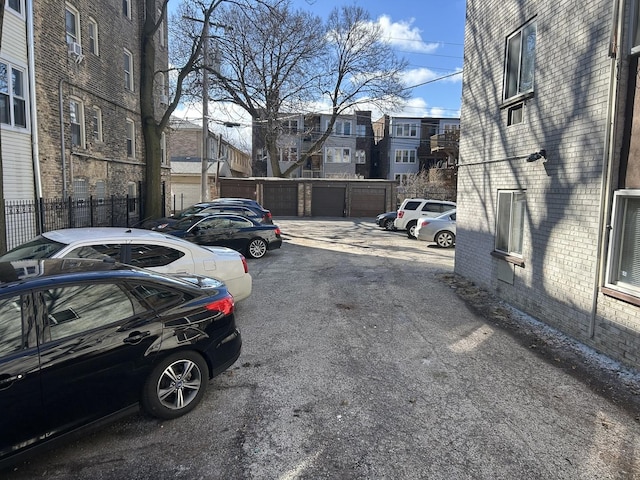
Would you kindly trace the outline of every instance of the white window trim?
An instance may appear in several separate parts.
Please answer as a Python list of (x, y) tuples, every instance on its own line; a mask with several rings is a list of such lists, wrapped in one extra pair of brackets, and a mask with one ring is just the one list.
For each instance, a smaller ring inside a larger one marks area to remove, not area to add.
[[(394, 152), (394, 163), (404, 165), (415, 164), (417, 160), (417, 153), (415, 149), (396, 149)], [(408, 161), (401, 161), (403, 160), (405, 152), (407, 157)], [(400, 160), (398, 160), (398, 155), (401, 151)]]
[[(278, 156), (280, 162), (295, 163), (299, 159), (298, 154), (298, 148), (294, 146), (289, 146), (287, 147), (278, 147)], [(293, 157), (295, 159), (290, 159)]]
[[(134, 65), (132, 52), (125, 48), (123, 50), (123, 61), (126, 55), (129, 59), (129, 71), (123, 66), (125, 77), (125, 89), (132, 92), (134, 91), (134, 70), (133, 65)], [(127, 76), (128, 73), (128, 78)]]
[(70, 106), (71, 102), (77, 103), (78, 107), (78, 112), (76, 112), (79, 118), (78, 119), (80, 130), (80, 145), (74, 144), (72, 140), (71, 143), (72, 147), (86, 148), (86, 143), (85, 120), (85, 113), (84, 104), (82, 100), (76, 97), (70, 97), (68, 105), (69, 110), (69, 114), (70, 130), (71, 128), (71, 115)]
[(159, 39), (159, 43), (160, 47), (165, 47), (166, 45), (165, 25), (164, 16), (162, 16), (162, 10), (158, 10), (158, 20), (160, 20), (160, 24), (158, 28)]
[(613, 206), (611, 220), (611, 234), (609, 244), (605, 282), (605, 287), (609, 288), (634, 297), (640, 297), (640, 286), (635, 286), (619, 280), (619, 270), (622, 251), (622, 234), (625, 227), (625, 215), (626, 200), (631, 199), (640, 199), (640, 189), (622, 189), (614, 192)]
[(132, 17), (132, 4), (131, 0), (123, 0), (123, 6), (126, 1), (127, 9), (127, 13), (123, 12), (123, 14), (126, 18), (131, 19)]
[[(94, 141), (101, 142), (103, 141), (103, 134), (102, 115), (102, 111), (99, 107), (95, 106), (92, 109), (92, 137)], [(97, 117), (97, 130), (98, 128), (97, 134), (98, 136), (95, 135), (94, 122)]]
[(7, 0), (5, 4), (5, 11), (8, 11), (22, 19), (26, 18), (25, 17), (25, 1), (23, 0), (18, 0), (20, 11), (17, 11), (13, 9), (9, 6), (9, 1)]
[(366, 164), (366, 151), (362, 149), (357, 149), (355, 152), (355, 163), (358, 164)]
[[(88, 29), (92, 24), (94, 28), (94, 35), (93, 39), (95, 48), (94, 52), (89, 49), (89, 51), (97, 56), (99, 56), (99, 33), (98, 24), (96, 20), (92, 17), (89, 17), (88, 24)], [(91, 38), (91, 34), (89, 34), (89, 42), (91, 42), (92, 36)]]
[[(503, 101), (513, 101), (533, 94), (535, 90), (535, 53), (537, 49), (537, 28), (536, 19), (534, 18), (523, 25), (506, 38), (505, 47), (505, 54), (503, 72)], [(522, 54), (525, 42), (523, 41), (524, 31), (532, 25), (536, 27), (536, 45), (534, 45), (533, 72), (532, 84), (530, 89), (521, 90), (521, 74), (523, 67), (523, 56)], [(519, 55), (518, 58), (517, 72), (513, 72), (517, 80), (516, 92), (510, 95), (508, 94), (509, 66), (509, 42), (518, 35), (521, 35)]]
[[(125, 139), (126, 143), (125, 146), (125, 150), (127, 158), (136, 158), (136, 129), (135, 122), (130, 119), (126, 119), (125, 132)], [(129, 140), (131, 143), (131, 154), (129, 151), (129, 146), (128, 148)]]
[[(80, 14), (78, 10), (70, 4), (66, 3), (65, 6), (65, 38), (70, 35), (66, 29), (66, 15), (67, 11), (71, 12), (75, 18), (75, 24), (76, 30), (74, 42), (81, 45), (81, 29)], [(71, 43), (68, 40), (67, 38), (67, 43)]]
[[(30, 131), (30, 109), (29, 98), (26, 94), (27, 90), (27, 66), (14, 63), (0, 57), (0, 62), (6, 66), (7, 70), (7, 83), (8, 91), (6, 94), (9, 98), (9, 124), (1, 123), (1, 129), (16, 130), (14, 131), (26, 132)], [(13, 75), (12, 70), (19, 70), (22, 74), (22, 89), (23, 95), (15, 98), (23, 100), (25, 105), (25, 126), (16, 125), (15, 121), (14, 94)]]
[[(399, 122), (394, 125), (394, 129), (395, 137), (404, 138), (419, 138), (419, 124), (415, 122)], [(408, 134), (403, 131), (407, 128)], [(398, 130), (402, 130), (399, 134)]]
[(167, 163), (166, 141), (166, 135), (164, 131), (163, 133), (162, 131), (160, 140), (161, 158), (161, 165), (166, 165)]
[[(525, 211), (522, 212), (523, 220), (526, 215), (526, 190), (512, 190), (507, 189), (498, 191), (496, 206), (496, 214), (495, 237), (494, 248), (496, 252), (514, 257), (523, 258), (523, 252), (514, 251), (512, 235), (514, 231), (514, 222), (517, 220), (513, 217), (515, 212), (514, 205), (514, 197), (516, 194), (520, 194), (524, 195), (524, 205)], [(498, 249), (498, 242), (501, 200), (501, 194), (510, 194), (509, 216), (508, 235), (507, 243), (508, 245), (507, 250)], [(524, 246), (524, 221), (523, 221), (520, 232), (521, 242), (520, 249), (523, 250)]]
[[(337, 146), (335, 147), (325, 147), (324, 154), (324, 163), (337, 164), (346, 164), (351, 163), (351, 147), (341, 147)], [(331, 158), (335, 159), (337, 155), (335, 155), (338, 150), (340, 151), (340, 161), (329, 161), (329, 152), (332, 151), (334, 155), (331, 155)], [(343, 151), (348, 151), (348, 154), (345, 156)], [(347, 159), (345, 162), (345, 157)]]

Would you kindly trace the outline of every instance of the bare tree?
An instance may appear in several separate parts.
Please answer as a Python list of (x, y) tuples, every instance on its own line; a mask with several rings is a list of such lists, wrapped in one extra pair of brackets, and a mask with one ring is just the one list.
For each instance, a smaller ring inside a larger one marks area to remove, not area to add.
[[(383, 108), (391, 108), (408, 97), (409, 93), (400, 82), (400, 74), (406, 66), (405, 62), (396, 58), (388, 44), (384, 42), (379, 27), (371, 21), (367, 12), (358, 6), (342, 7), (333, 11), (325, 24), (317, 17), (303, 11), (293, 11), (288, 0), (275, 0), (255, 4), (230, 3), (224, 10), (224, 21), (234, 32), (218, 40), (219, 67), (209, 69), (217, 81), (213, 82), (216, 90), (212, 95), (222, 101), (233, 102), (245, 110), (260, 127), (274, 176), (288, 176), (320, 150), (331, 133), (338, 115), (352, 111), (361, 103), (376, 104)], [(331, 117), (326, 129), (300, 158), (283, 172), (278, 161), (278, 138), (282, 135), (281, 121), (289, 113), (311, 113), (313, 102), (327, 104)]]
[[(162, 27), (162, 19), (166, 17), (168, 0), (162, 0), (159, 16), (157, 0), (144, 0), (146, 15), (144, 21), (141, 43), (140, 94), (142, 129), (145, 148), (146, 180), (145, 201), (146, 217), (160, 217), (162, 213), (161, 180), (161, 137), (168, 125), (172, 114), (180, 103), (184, 91), (183, 87), (188, 76), (201, 68), (202, 49), (205, 38), (205, 26), (211, 19), (215, 11), (226, 0), (194, 1), (190, 2), (190, 13), (198, 16), (201, 22), (192, 22), (192, 34), (187, 43), (182, 44), (184, 54), (182, 58), (182, 62), (164, 70), (156, 68), (156, 52), (155, 37), (158, 29)], [(157, 112), (154, 97), (154, 83), (159, 73), (171, 75), (173, 87), (172, 98), (163, 112)]]

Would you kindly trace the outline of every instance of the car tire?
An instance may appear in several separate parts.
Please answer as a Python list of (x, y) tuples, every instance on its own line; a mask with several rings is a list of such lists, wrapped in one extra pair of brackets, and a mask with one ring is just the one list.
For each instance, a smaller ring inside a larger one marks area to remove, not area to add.
[(157, 365), (149, 376), (143, 390), (141, 402), (144, 410), (150, 415), (162, 419), (172, 419), (183, 415), (194, 409), (201, 400), (207, 388), (209, 377), (208, 365), (201, 355), (192, 351), (184, 351), (169, 356)]
[(392, 231), (395, 230), (394, 221), (393, 219), (386, 219), (384, 223), (384, 229), (388, 231)]
[(415, 221), (411, 221), (407, 226), (407, 235), (409, 239), (416, 239), (415, 232), (417, 226), (417, 222)]
[(267, 244), (264, 240), (259, 238), (255, 238), (250, 241), (247, 247), (247, 255), (251, 258), (261, 258), (266, 254), (267, 250)]
[(455, 236), (452, 232), (446, 231), (442, 231), (437, 234), (434, 240), (438, 246), (444, 248), (448, 248), (452, 247), (455, 243)]

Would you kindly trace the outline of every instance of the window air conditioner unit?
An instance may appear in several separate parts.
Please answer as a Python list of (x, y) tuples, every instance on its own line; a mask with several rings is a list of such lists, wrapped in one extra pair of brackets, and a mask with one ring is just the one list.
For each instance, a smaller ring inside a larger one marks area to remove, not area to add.
[(162, 105), (167, 105), (168, 103), (168, 96), (166, 95), (159, 95), (159, 103)]
[(73, 42), (69, 43), (68, 44), (68, 53), (73, 56), (76, 57), (82, 57), (82, 47), (79, 43)]

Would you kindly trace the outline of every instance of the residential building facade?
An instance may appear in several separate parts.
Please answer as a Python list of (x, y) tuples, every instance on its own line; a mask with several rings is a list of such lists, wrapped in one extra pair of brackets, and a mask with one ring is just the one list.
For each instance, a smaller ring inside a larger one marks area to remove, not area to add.
[[(289, 177), (294, 178), (370, 178), (374, 155), (373, 133), (371, 123), (371, 111), (357, 111), (353, 114), (339, 115), (333, 125), (332, 131), (319, 150), (312, 153), (306, 161), (295, 169)], [(332, 116), (325, 114), (315, 114), (305, 115), (294, 113), (283, 115), (279, 122), (280, 129), (277, 142), (280, 169), (284, 172), (301, 159), (328, 128)], [(273, 176), (273, 171), (265, 145), (264, 131), (257, 122), (253, 125), (253, 144), (254, 176)]]
[(455, 271), (492, 292), (519, 309), (628, 366), (640, 369), (640, 157), (639, 106), (637, 88), (639, 41), (637, 18), (640, 10), (637, 0), (594, 0), (588, 6), (576, 0), (503, 1), (467, 2), (460, 147), (458, 170), (458, 203)]
[[(204, 131), (202, 126), (189, 121), (172, 118), (168, 149), (171, 153), (171, 184), (172, 206), (173, 210), (180, 210), (195, 203), (202, 201), (202, 154), (204, 147), (203, 137)], [(218, 183), (218, 178), (225, 177), (250, 177), (252, 172), (251, 167), (251, 156), (224, 139), (222, 134), (217, 134), (208, 129), (207, 151), (205, 155), (208, 164), (207, 175), (207, 199), (219, 198)]]
[(455, 153), (458, 144), (454, 142), (453, 149), (446, 151), (440, 148), (445, 144), (436, 142), (434, 149), (431, 143), (432, 137), (459, 131), (460, 120), (456, 118), (410, 117), (389, 116), (385, 115), (376, 121), (373, 126), (379, 157), (374, 172), (375, 177), (398, 181), (400, 185), (406, 183), (407, 178), (429, 168), (439, 168), (454, 167), (457, 159)]
[[(38, 110), (38, 140), (43, 196), (47, 198), (71, 197), (76, 200), (117, 196), (138, 196), (145, 179), (145, 156), (140, 111), (140, 91), (141, 33), (144, 20), (144, 3), (127, 0), (120, 2), (105, 2), (94, 0), (68, 0), (59, 2), (34, 2), (34, 42), (38, 47), (35, 52), (35, 88)], [(156, 50), (155, 100), (158, 114), (167, 102), (167, 82), (165, 74), (168, 62), (167, 28), (165, 19), (156, 34), (155, 44)], [(166, 139), (163, 135), (162, 146), (163, 181), (169, 181), (169, 165), (167, 160)], [(159, 17), (162, 2), (157, 0)]]

